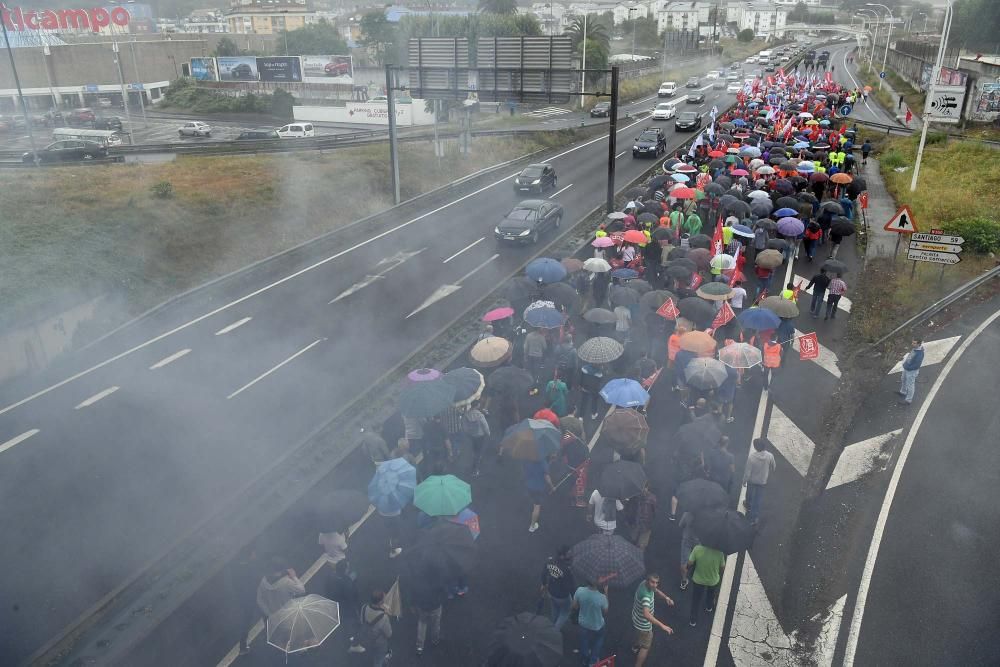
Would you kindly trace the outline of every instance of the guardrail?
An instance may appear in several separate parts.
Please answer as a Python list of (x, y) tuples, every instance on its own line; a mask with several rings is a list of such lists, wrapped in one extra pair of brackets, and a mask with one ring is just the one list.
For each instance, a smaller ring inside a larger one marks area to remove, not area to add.
[[(920, 131), (920, 129), (872, 121), (858, 121), (857, 124), (869, 127), (886, 130), (886, 134), (896, 134), (906, 136), (911, 135)], [(950, 138), (966, 141), (973, 141), (986, 144), (995, 147), (1000, 147), (1000, 141), (992, 140), (987, 140), (958, 133), (944, 132)]]

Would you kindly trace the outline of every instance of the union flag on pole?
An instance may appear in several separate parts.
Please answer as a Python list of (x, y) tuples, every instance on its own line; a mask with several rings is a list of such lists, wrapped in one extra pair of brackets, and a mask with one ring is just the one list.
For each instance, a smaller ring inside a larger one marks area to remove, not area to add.
[(675, 320), (680, 315), (679, 311), (674, 303), (672, 298), (668, 298), (656, 312), (659, 315), (670, 320)]
[(722, 252), (724, 241), (722, 217), (720, 216), (717, 222), (712, 240), (712, 256), (714, 257)]
[(810, 360), (819, 358), (819, 346), (817, 333), (813, 332), (799, 337), (798, 342), (799, 342), (800, 360)]
[(729, 322), (735, 317), (735, 314), (727, 300), (722, 305), (711, 325), (712, 329), (716, 329), (727, 324)]
[(697, 288), (703, 283), (703, 279), (700, 274), (694, 273), (690, 281), (689, 285), (689, 289), (693, 290), (697, 290)]
[(743, 276), (738, 267), (740, 255), (742, 249), (742, 245), (739, 245), (736, 250), (734, 256), (734, 267), (730, 278), (729, 285), (732, 288), (738, 280), (743, 280)]

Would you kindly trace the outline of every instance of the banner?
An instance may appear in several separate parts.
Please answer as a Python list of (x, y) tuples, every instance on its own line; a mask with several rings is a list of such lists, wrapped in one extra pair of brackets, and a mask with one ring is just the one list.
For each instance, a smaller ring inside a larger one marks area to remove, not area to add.
[(353, 84), (353, 66), (352, 57), (348, 55), (302, 55), (303, 78), (305, 82), (323, 84)]
[(819, 346), (817, 333), (813, 332), (802, 336), (798, 338), (800, 353), (800, 360), (810, 360), (819, 358)]
[(257, 66), (257, 57), (216, 57), (218, 67), (219, 81), (254, 81), (258, 80)]
[(256, 65), (261, 81), (302, 82), (302, 73), (300, 57), (281, 56), (283, 57), (256, 57)]
[(722, 252), (724, 239), (723, 228), (723, 224), (720, 216), (714, 231), (712, 239), (712, 258)]
[(202, 81), (218, 81), (218, 76), (215, 58), (192, 58), (190, 62), (190, 71), (191, 75), (195, 80)]
[(689, 289), (693, 290), (697, 290), (697, 288), (703, 283), (703, 279), (700, 274), (694, 273), (690, 281), (689, 285)]
[(668, 298), (660, 308), (655, 312), (659, 315), (670, 320), (675, 320), (680, 315), (679, 311), (674, 303), (672, 298)]
[(735, 318), (735, 314), (727, 300), (722, 305), (711, 325), (712, 329), (717, 329), (725, 325)]

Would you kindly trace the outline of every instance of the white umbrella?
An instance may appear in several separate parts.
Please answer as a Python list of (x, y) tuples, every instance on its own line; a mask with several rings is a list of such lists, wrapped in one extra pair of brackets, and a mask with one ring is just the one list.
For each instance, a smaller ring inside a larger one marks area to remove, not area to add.
[(602, 273), (609, 272), (611, 268), (610, 264), (603, 259), (594, 257), (584, 260), (583, 269), (593, 273)]
[(771, 197), (768, 193), (761, 190), (754, 190), (747, 195), (752, 199), (768, 199)]
[(623, 212), (613, 212), (606, 215), (608, 220), (623, 220), (627, 215)]
[(806, 112), (801, 112), (798, 114), (798, 118), (808, 119), (812, 119), (813, 117), (812, 113)]
[(266, 631), (267, 642), (288, 654), (303, 651), (321, 645), (340, 625), (339, 603), (314, 594), (304, 596), (292, 599), (276, 612), (268, 617)]

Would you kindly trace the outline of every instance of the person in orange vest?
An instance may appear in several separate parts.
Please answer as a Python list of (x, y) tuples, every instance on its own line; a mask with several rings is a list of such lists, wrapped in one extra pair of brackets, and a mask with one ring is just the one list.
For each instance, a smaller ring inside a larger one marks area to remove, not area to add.
[(782, 345), (773, 336), (769, 342), (765, 342), (763, 348), (763, 355), (764, 387), (768, 388), (771, 375), (781, 364)]
[(668, 367), (672, 368), (674, 364), (675, 358), (677, 353), (680, 349), (680, 339), (682, 331), (675, 330), (668, 340)]

